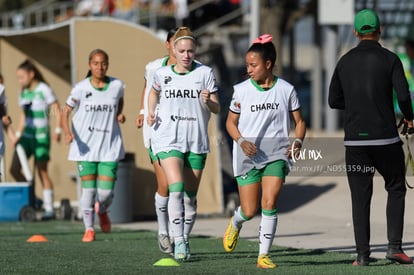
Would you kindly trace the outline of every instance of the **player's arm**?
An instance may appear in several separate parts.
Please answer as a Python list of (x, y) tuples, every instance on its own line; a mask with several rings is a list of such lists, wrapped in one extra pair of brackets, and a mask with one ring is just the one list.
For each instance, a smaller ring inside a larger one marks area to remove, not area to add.
[(54, 140), (58, 141), (59, 142), (61, 138), (62, 131), (61, 122), (61, 113), (60, 106), (57, 100), (50, 105), (51, 110), (55, 115), (56, 124), (55, 129), (53, 135)]
[(118, 104), (118, 108), (117, 117), (118, 122), (123, 123), (125, 122), (125, 118), (126, 120), (124, 113), (123, 115), (124, 100), (122, 96), (119, 100)]
[(66, 104), (63, 109), (61, 119), (61, 123), (63, 130), (65, 142), (69, 144), (70, 143), (71, 143), (73, 139), (73, 135), (70, 129), (69, 124), (69, 117), (71, 113), (73, 108), (70, 106)]
[[(305, 137), (306, 133), (306, 124), (302, 116), (300, 108), (296, 110), (291, 112), (295, 125), (295, 139), (293, 143), (291, 146), (289, 146), (287, 154), (290, 159), (292, 156), (292, 150), (294, 152), (296, 159), (302, 146), (302, 143)], [(291, 149), (293, 145), (293, 150)]]
[(144, 86), (141, 93), (141, 99), (140, 110), (135, 122), (137, 127), (140, 128), (143, 126), (144, 120), (144, 105), (145, 95), (146, 87), (147, 83), (145, 78), (144, 81)]
[(238, 123), (240, 115), (240, 114), (233, 112), (230, 110), (227, 117), (226, 124), (226, 128), (228, 133), (231, 137), (242, 149), (245, 154), (250, 157), (255, 155), (257, 152), (257, 150), (256, 145), (244, 139), (241, 134), (238, 128)]
[(159, 94), (160, 93), (156, 92), (154, 88), (151, 88), (151, 90), (148, 99), (148, 113), (147, 122), (151, 127), (155, 122), (155, 110), (157, 103), (158, 105)]
[(219, 111), (220, 113), (220, 105), (217, 93), (210, 93), (210, 91), (208, 90), (203, 90), (201, 93), (202, 99), (203, 101), (208, 107), (211, 112), (217, 114)]

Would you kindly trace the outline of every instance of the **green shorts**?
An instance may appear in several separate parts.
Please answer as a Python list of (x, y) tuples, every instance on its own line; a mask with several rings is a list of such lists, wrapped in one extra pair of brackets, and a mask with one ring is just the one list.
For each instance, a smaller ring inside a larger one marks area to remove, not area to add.
[(118, 166), (118, 162), (95, 162), (83, 161), (79, 161), (78, 164), (78, 168), (79, 176), (81, 177), (89, 175), (93, 175), (104, 176), (111, 178), (116, 179), (117, 170)]
[(254, 183), (259, 182), (260, 182), (263, 176), (273, 176), (278, 177), (284, 180), (287, 174), (287, 165), (286, 161), (282, 160), (276, 160), (276, 161), (268, 163), (266, 166), (260, 169), (252, 168), (246, 175), (238, 176), (237, 175), (236, 180), (239, 186), (243, 186)]
[(45, 133), (45, 134), (41, 136), (41, 138), (37, 137), (35, 138), (31, 138), (23, 136), (19, 139), (18, 144), (20, 144), (23, 148), (27, 157), (28, 158), (34, 155), (35, 160), (38, 161), (49, 161), (50, 159), (50, 138), (49, 134)]
[(206, 153), (201, 154), (197, 154), (192, 152), (189, 152), (183, 153), (177, 150), (172, 150), (168, 152), (161, 152), (157, 154), (157, 157), (162, 160), (171, 157), (176, 157), (184, 160), (184, 167), (187, 167), (196, 170), (200, 170), (204, 169), (207, 155)]
[(148, 152), (151, 162), (152, 163), (158, 161), (158, 158), (157, 157), (153, 152), (151, 147), (148, 148)]

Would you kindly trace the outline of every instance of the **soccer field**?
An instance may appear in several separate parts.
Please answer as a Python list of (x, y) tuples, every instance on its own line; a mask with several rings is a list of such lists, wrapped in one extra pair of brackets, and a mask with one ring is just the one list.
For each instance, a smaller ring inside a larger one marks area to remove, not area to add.
[[(124, 230), (114, 228), (110, 234), (104, 234), (98, 231), (95, 243), (82, 243), (83, 227), (82, 222), (72, 221), (51, 221), (49, 222), (19, 223), (0, 223), (0, 274), (156, 274), (257, 274), (261, 273), (296, 274), (414, 274), (414, 266), (408, 266), (398, 265), (386, 260), (379, 260), (373, 263), (368, 267), (355, 267), (351, 265), (353, 259), (352, 255), (344, 253), (328, 253), (318, 250), (304, 250), (281, 247), (274, 247), (271, 252), (271, 257), (278, 266), (275, 270), (260, 270), (256, 268), (256, 260), (258, 248), (258, 243), (241, 239), (234, 253), (225, 253), (222, 247), (222, 239), (199, 236), (190, 237), (191, 259), (186, 262), (181, 262), (179, 266), (153, 266), (157, 261), (169, 257), (160, 252), (157, 245), (156, 232)], [(45, 236), (49, 241), (30, 243), (26, 241), (31, 237), (39, 234)]]

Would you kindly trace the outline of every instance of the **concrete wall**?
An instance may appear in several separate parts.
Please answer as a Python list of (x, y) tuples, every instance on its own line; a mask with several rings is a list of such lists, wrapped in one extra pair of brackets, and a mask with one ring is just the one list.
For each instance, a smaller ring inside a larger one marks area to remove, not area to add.
[[(133, 193), (133, 212), (135, 217), (140, 219), (155, 215), (153, 203), (153, 198), (156, 187), (155, 177), (147, 154), (142, 142), (142, 132), (135, 127), (135, 118), (139, 111), (141, 93), (144, 82), (143, 76), (146, 63), (166, 54), (163, 41), (146, 28), (111, 19), (103, 18), (88, 19), (84, 18), (75, 18), (66, 23), (58, 25), (54, 28), (40, 29), (28, 32), (6, 33), (0, 32), (0, 69), (5, 79), (6, 92), (8, 99), (8, 110), (16, 125), (21, 111), (17, 104), (19, 87), (16, 78), (16, 67), (28, 57), (35, 62), (47, 81), (55, 92), (62, 107), (73, 84), (84, 78), (88, 70), (88, 54), (97, 47), (103, 49), (110, 55), (108, 75), (122, 79), (126, 84), (124, 113), (127, 119), (122, 128), (126, 151), (135, 154), (135, 168), (132, 172), (131, 182)], [(222, 213), (222, 193), (220, 167), (220, 160), (217, 152), (219, 135), (217, 134), (216, 117), (213, 116), (209, 126), (213, 151), (209, 155), (198, 198), (200, 214)], [(76, 174), (76, 164), (67, 160), (68, 145), (61, 143), (52, 143), (51, 160), (49, 166), (50, 175), (55, 185), (55, 199), (58, 203), (61, 198), (68, 198), (76, 202), (78, 198), (76, 185), (69, 175)], [(6, 148), (5, 163), (8, 171), (13, 151), (8, 140), (6, 140)], [(36, 182), (36, 193), (41, 197), (40, 182), (37, 177)], [(8, 172), (6, 181), (13, 181)], [(53, 113), (51, 115), (52, 126), (54, 124)]]

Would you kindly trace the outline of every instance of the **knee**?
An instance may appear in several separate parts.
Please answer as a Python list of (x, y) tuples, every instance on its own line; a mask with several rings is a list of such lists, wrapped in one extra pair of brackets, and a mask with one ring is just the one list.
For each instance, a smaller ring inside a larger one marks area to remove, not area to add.
[(255, 216), (257, 211), (257, 207), (242, 207), (241, 209), (243, 214), (245, 218), (249, 220)]

